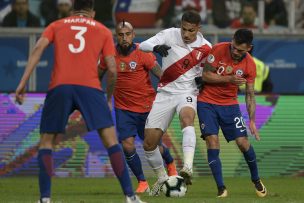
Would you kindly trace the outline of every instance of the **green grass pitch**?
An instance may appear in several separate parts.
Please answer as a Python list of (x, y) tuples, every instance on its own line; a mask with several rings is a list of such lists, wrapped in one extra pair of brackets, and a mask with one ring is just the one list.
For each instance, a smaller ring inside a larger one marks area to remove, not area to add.
[[(258, 198), (255, 193), (253, 185), (248, 178), (225, 178), (225, 183), (227, 187), (229, 197), (222, 199), (216, 198), (216, 189), (214, 181), (211, 177), (205, 177), (201, 178), (195, 177), (192, 186), (188, 186), (188, 191), (185, 197), (181, 198), (168, 198), (163, 195), (156, 197), (150, 197), (146, 194), (140, 195), (141, 199), (150, 203), (226, 203), (300, 203), (304, 203), (304, 177), (281, 177), (262, 179), (268, 191), (268, 196), (264, 198)], [(114, 178), (53, 178), (52, 195), (52, 203), (123, 203), (124, 199), (118, 181)], [(0, 203), (30, 203), (37, 202), (38, 198), (38, 181), (37, 177), (10, 177), (6, 178), (0, 178)], [(149, 179), (150, 185), (154, 183), (155, 179)], [(134, 188), (138, 185), (134, 182)]]

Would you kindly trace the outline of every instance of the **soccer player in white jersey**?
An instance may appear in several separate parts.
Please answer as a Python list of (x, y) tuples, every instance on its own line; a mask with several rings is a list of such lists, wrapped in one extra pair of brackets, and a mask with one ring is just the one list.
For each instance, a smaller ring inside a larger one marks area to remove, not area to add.
[(152, 188), (150, 195), (158, 195), (161, 187), (168, 178), (163, 165), (163, 161), (158, 147), (158, 143), (169, 126), (175, 113), (179, 116), (183, 137), (183, 144), (184, 164), (179, 174), (185, 179), (186, 184), (192, 184), (191, 179), (193, 171), (193, 161), (196, 142), (196, 138), (194, 126), (194, 120), (196, 112), (197, 95), (198, 91), (195, 80), (195, 77), (201, 76), (203, 65), (208, 54), (211, 49), (211, 45), (203, 36), (199, 31), (201, 20), (200, 15), (194, 11), (188, 11), (183, 14), (180, 28), (170, 28), (162, 31), (140, 44), (140, 49), (147, 52), (156, 52), (162, 56), (162, 69), (163, 73), (158, 86), (156, 97), (149, 115), (146, 122), (144, 144), (145, 156), (148, 162), (158, 177), (157, 181)]

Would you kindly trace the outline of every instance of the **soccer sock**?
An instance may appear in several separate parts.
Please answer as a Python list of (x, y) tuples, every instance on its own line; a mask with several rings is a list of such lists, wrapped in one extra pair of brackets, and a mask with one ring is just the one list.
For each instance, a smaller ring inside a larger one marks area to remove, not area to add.
[(163, 153), (161, 155), (166, 164), (169, 164), (173, 162), (173, 158), (171, 154), (170, 153), (169, 149), (163, 144), (162, 145), (163, 149)]
[(254, 181), (261, 179), (259, 178), (257, 164), (256, 159), (256, 155), (254, 150), (251, 144), (248, 150), (249, 151), (243, 152), (243, 154), (245, 159), (247, 163), (250, 170), (251, 176), (251, 180)]
[(48, 198), (50, 197), (51, 189), (51, 178), (53, 174), (53, 163), (52, 150), (50, 149), (41, 149), (38, 151), (38, 155), (39, 175), (39, 182), (40, 194), (40, 198)]
[(127, 165), (126, 164), (124, 155), (121, 148), (119, 144), (117, 144), (112, 146), (107, 149), (108, 153), (111, 163), (113, 170), (119, 181), (122, 189), (125, 195), (129, 196), (133, 196), (134, 194), (134, 192), (132, 186), (130, 177), (128, 173)]
[(141, 161), (136, 151), (137, 150), (133, 150), (135, 151), (129, 152), (124, 151), (124, 152), (128, 166), (129, 166), (133, 173), (136, 177), (138, 181), (144, 181), (146, 180), (143, 172)]
[(157, 148), (153, 151), (144, 151), (145, 153), (145, 157), (151, 167), (159, 179), (160, 178), (167, 178), (168, 176), (166, 172), (163, 164), (163, 160), (161, 155), (160, 152), (158, 145)]
[(193, 167), (193, 162), (195, 150), (196, 142), (195, 128), (192, 126), (187, 126), (182, 130), (183, 136), (183, 148), (184, 162), (184, 166), (188, 167), (190, 169), (194, 168)]
[(222, 174), (222, 167), (221, 162), (219, 158), (219, 149), (209, 149), (207, 150), (208, 156), (208, 160), (209, 166), (212, 172), (214, 178), (216, 182), (218, 188), (219, 187), (224, 186)]

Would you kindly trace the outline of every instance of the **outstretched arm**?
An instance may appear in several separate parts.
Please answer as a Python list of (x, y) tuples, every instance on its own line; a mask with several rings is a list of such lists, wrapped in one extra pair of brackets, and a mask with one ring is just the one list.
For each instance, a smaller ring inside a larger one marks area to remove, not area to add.
[(39, 61), (43, 52), (48, 45), (49, 45), (49, 41), (47, 38), (43, 37), (41, 37), (37, 42), (32, 52), (29, 57), (28, 62), (27, 64), (23, 75), (15, 92), (16, 93), (16, 97), (15, 99), (18, 104), (22, 104), (24, 100), (24, 97), (26, 85), (29, 79), (31, 74), (35, 68)]
[(154, 36), (140, 43), (139, 48), (141, 50), (145, 52), (153, 52), (153, 51), (159, 54), (163, 57), (165, 57), (168, 55), (168, 51), (171, 47), (167, 45), (167, 38), (166, 40), (167, 31), (161, 31)]
[(254, 89), (254, 83), (247, 83), (246, 86), (246, 91), (245, 98), (247, 110), (249, 117), (250, 122), (250, 126), (249, 126), (251, 134), (255, 136), (256, 140), (260, 140), (260, 136), (258, 131), (256, 127), (255, 121), (256, 103)]

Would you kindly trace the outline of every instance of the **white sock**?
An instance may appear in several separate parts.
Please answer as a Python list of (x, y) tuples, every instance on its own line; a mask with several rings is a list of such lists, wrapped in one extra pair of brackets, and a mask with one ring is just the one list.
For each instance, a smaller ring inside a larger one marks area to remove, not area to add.
[(158, 146), (157, 147), (154, 151), (144, 151), (145, 153), (145, 157), (151, 167), (159, 179), (167, 178), (168, 176), (165, 169), (163, 164), (163, 160)]
[(192, 170), (193, 166), (194, 152), (195, 154), (196, 139), (195, 128), (192, 126), (187, 126), (182, 130), (183, 136), (183, 148), (184, 162), (184, 166)]

